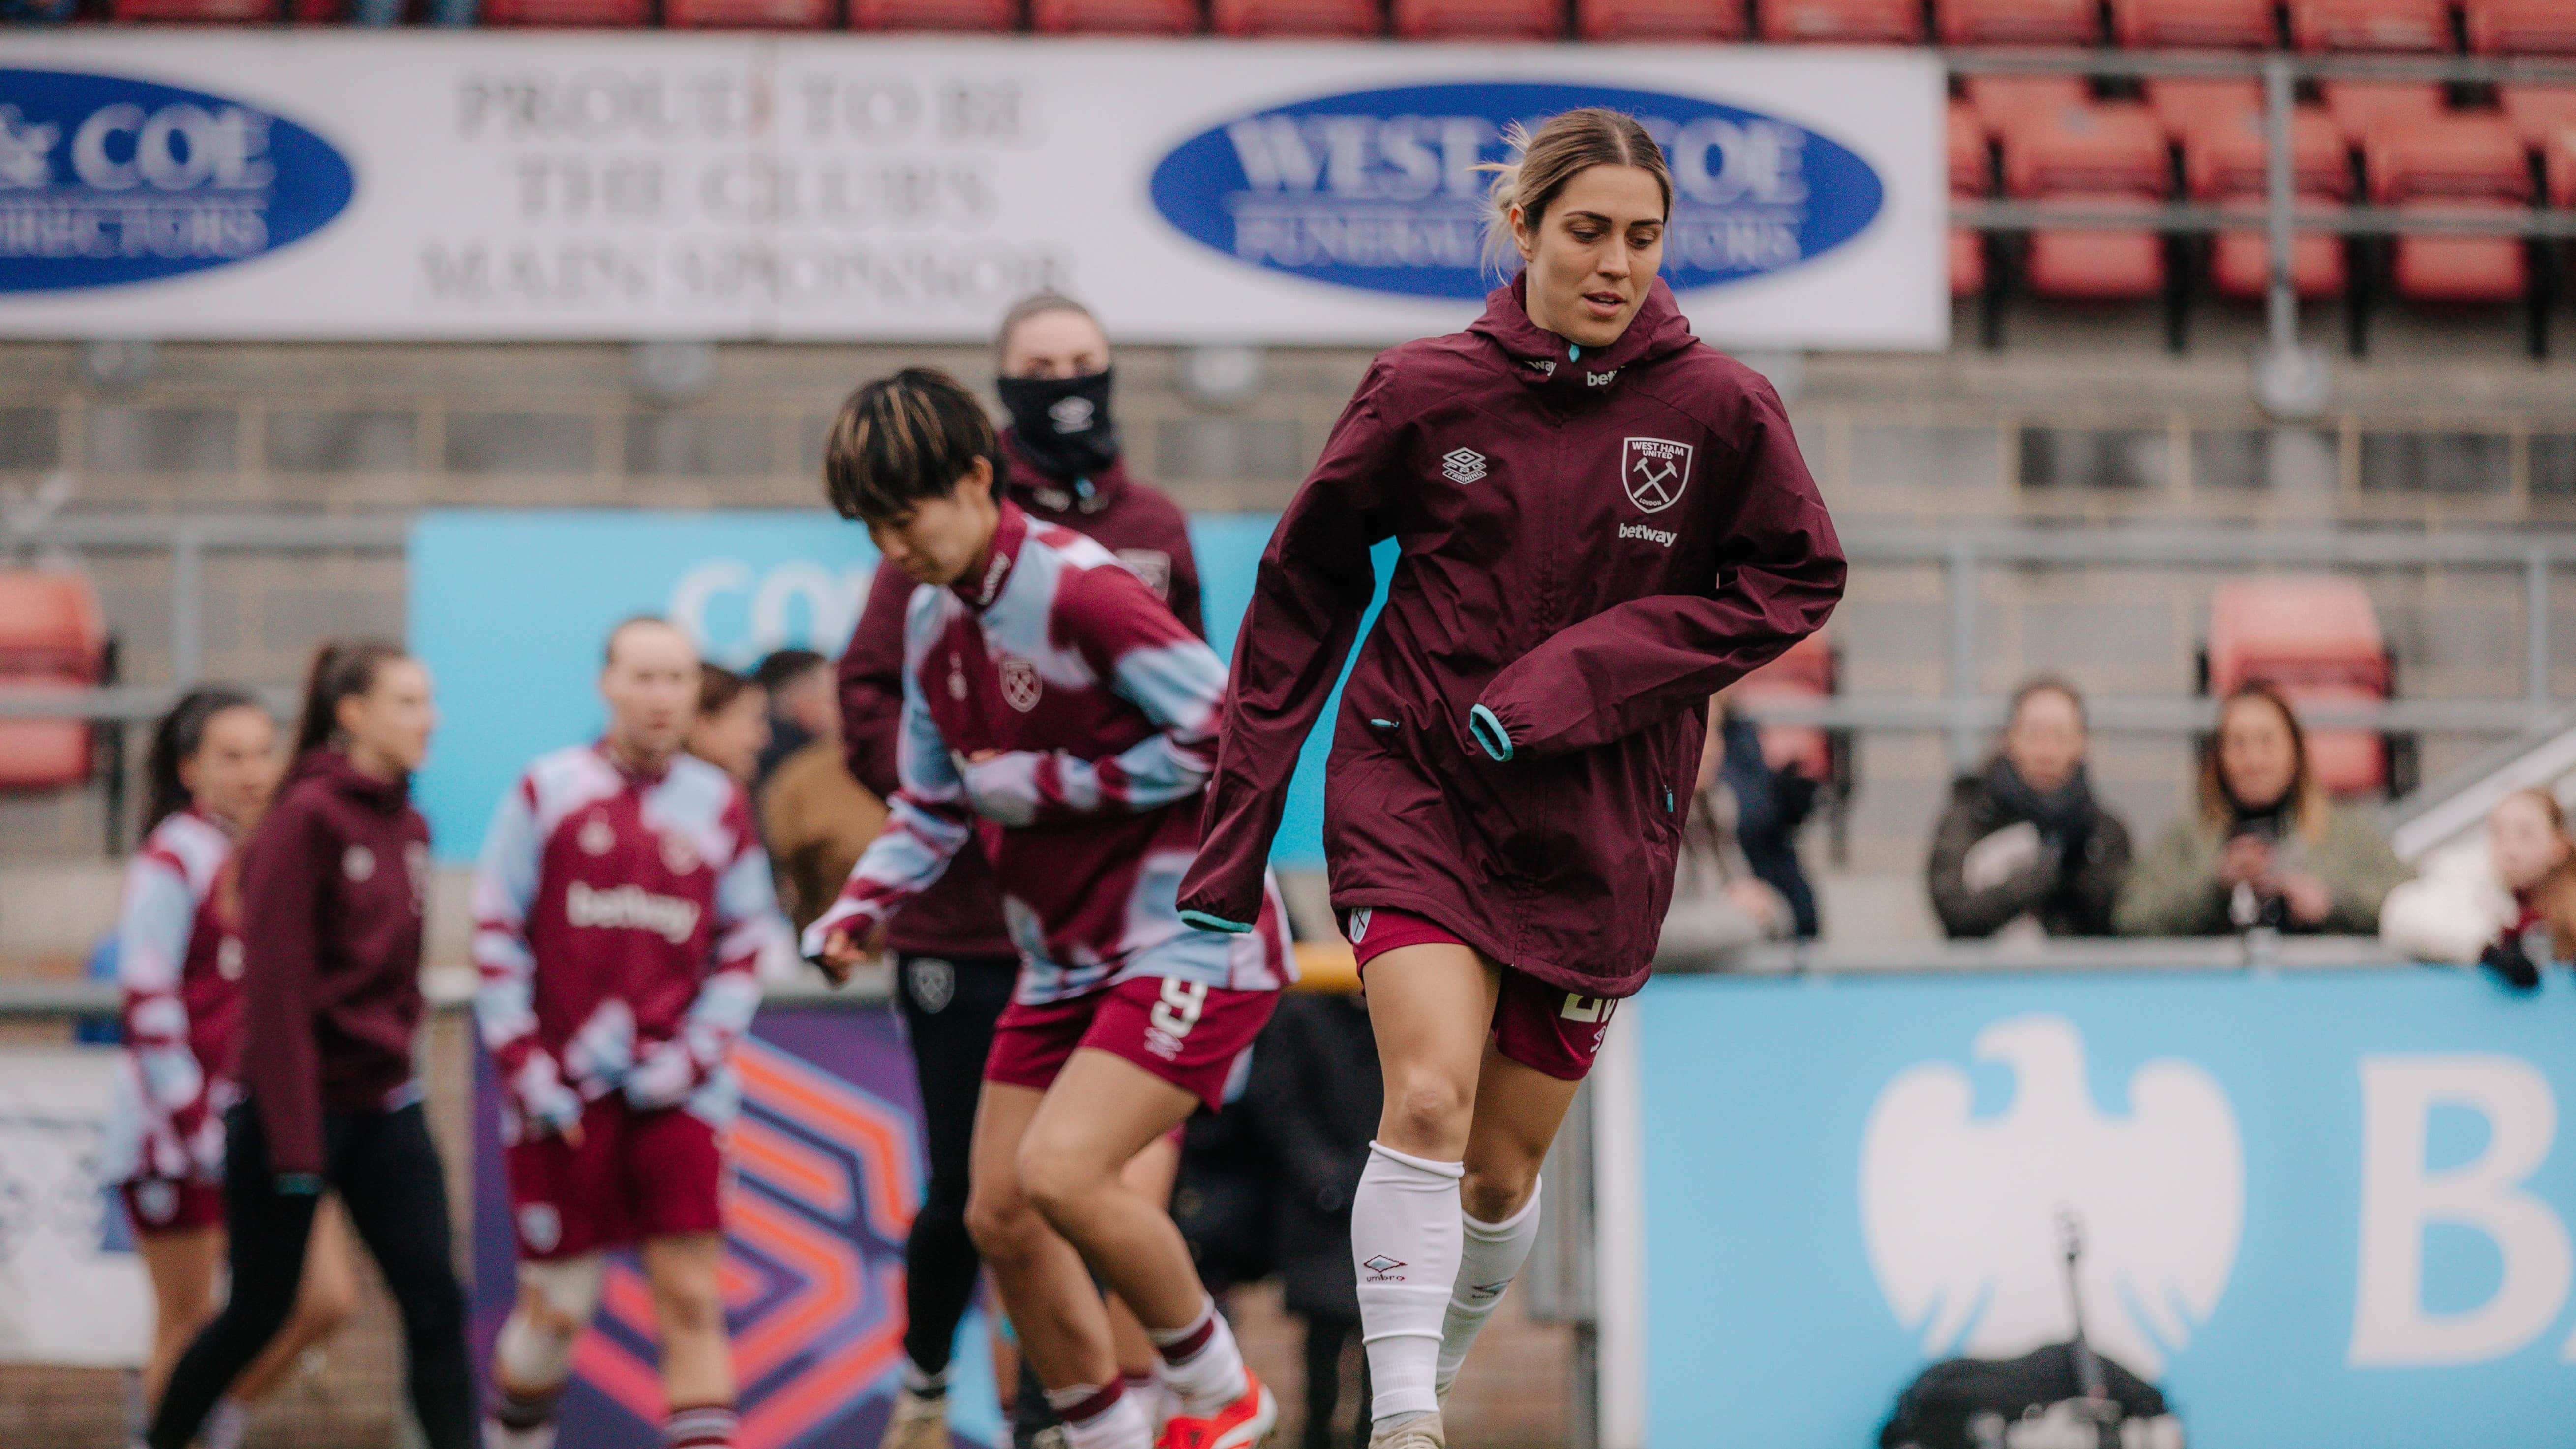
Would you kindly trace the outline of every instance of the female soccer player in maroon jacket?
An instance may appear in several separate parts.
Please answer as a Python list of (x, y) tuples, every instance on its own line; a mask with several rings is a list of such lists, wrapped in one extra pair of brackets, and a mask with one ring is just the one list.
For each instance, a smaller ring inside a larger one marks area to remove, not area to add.
[(1372, 543), (1402, 542), (1387, 604), (1346, 686), (1328, 772), (1325, 831), (1334, 902), (1364, 966), (1387, 1103), (1354, 1206), (1354, 1256), (1374, 1387), (1375, 1445), (1433, 1449), (1445, 1443), (1437, 1399), (1535, 1239), (1537, 1169), (1617, 1001), (1643, 985), (1665, 911), (1710, 696), (1821, 625), (1841, 593), (1845, 561), (1774, 392), (1761, 377), (1696, 341), (1658, 273), (1672, 192), (1663, 154), (1632, 117), (1588, 108), (1552, 118), (1495, 179), (1491, 227), (1523, 267), (1465, 333), (1410, 343), (1378, 358), (1267, 548), (1237, 650), (1204, 838), (1180, 897), (1189, 920), (1224, 929), (1255, 920), (1264, 865), (1300, 747), (1334, 683), (1373, 592)]
[(229, 1301), (176, 1365), (148, 1436), (149, 1449), (185, 1449), (221, 1393), (279, 1331), (294, 1301), (320, 1191), (331, 1187), (380, 1268), (403, 1316), (410, 1397), (430, 1449), (473, 1449), (473, 1388), (442, 1173), (427, 1127), (411, 1051), (423, 1010), (419, 971), (430, 864), (426, 823), (409, 802), (409, 775), (424, 760), (435, 717), (426, 670), (391, 643), (326, 645), (313, 665), (290, 773), (280, 797), (243, 849), (241, 931), (244, 944), (243, 1025), (234, 1074), (247, 1098), (228, 1113), (225, 1199), (231, 1280)]

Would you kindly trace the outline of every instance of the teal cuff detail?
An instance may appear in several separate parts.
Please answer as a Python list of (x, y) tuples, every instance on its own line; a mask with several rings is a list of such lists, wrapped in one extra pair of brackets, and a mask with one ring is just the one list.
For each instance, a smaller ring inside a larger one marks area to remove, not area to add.
[(1236, 922), (1203, 912), (1184, 909), (1178, 914), (1185, 924), (1201, 929), (1231, 934), (1243, 934), (1254, 930), (1253, 924)]
[(318, 1173), (281, 1173), (275, 1177), (275, 1190), (278, 1195), (311, 1197), (319, 1195), (322, 1189), (322, 1179)]
[(1481, 702), (1470, 709), (1470, 731), (1492, 759), (1499, 762), (1511, 760), (1515, 750), (1507, 731), (1494, 713)]

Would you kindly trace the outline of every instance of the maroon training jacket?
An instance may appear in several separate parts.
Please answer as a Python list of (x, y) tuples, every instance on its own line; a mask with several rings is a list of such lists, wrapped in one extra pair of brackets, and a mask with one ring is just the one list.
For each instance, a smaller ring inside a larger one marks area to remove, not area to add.
[(408, 780), (382, 781), (361, 773), (337, 750), (317, 749), (298, 759), (278, 800), (244, 848), (241, 932), (245, 947), (244, 1014), (235, 1073), (259, 1117), (273, 1174), (312, 1174), (323, 1170), (323, 1112), (380, 1110), (400, 1104), (413, 1083), (413, 1039), (424, 1010), (419, 980), (429, 863), (427, 823), (410, 804)]
[[(1122, 459), (1091, 480), (1087, 496), (1023, 459), (1007, 430), (1002, 437), (1008, 496), (1035, 518), (1072, 528), (1099, 541), (1146, 581), (1194, 635), (1205, 637), (1200, 584), (1182, 510), (1158, 490), (1127, 472)], [(914, 583), (898, 569), (881, 567), (838, 669), (845, 752), (852, 774), (881, 798), (891, 798), (898, 785), (896, 754), (901, 708), (905, 613)], [(932, 889), (904, 904), (887, 925), (888, 945), (898, 953), (1015, 959), (1018, 951), (1005, 929), (999, 888), (980, 846), (970, 839)]]
[(1846, 562), (1774, 390), (1762, 377), (1693, 338), (1668, 289), (1659, 281), (1621, 339), (1603, 352), (1579, 351), (1527, 319), (1516, 279), (1466, 332), (1405, 344), (1377, 358), (1266, 549), (1237, 648), (1202, 842), (1179, 902), (1204, 924), (1252, 921), (1262, 901), (1262, 874), (1300, 747), (1331, 690), (1374, 589), (1371, 544), (1394, 535), (1401, 547), (1387, 603), (1346, 684), (1325, 784), (1325, 843), (1334, 906), (1399, 908), (1438, 922), (1487, 955), (1571, 991), (1618, 998), (1644, 984), (1665, 912), (1711, 695), (1822, 625), (1842, 592)]

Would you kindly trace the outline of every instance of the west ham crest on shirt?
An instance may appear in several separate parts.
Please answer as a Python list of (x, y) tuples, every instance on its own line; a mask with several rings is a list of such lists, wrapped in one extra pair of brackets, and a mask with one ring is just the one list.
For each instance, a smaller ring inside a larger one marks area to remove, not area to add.
[(614, 827), (603, 815), (594, 814), (583, 825), (577, 837), (578, 846), (587, 854), (594, 857), (605, 856), (616, 847), (616, 833)]
[(999, 674), (1004, 698), (1014, 710), (1024, 713), (1031, 711), (1038, 702), (1042, 692), (1042, 681), (1033, 663), (1021, 658), (1006, 658), (1001, 662)]
[(1658, 438), (1629, 437), (1624, 440), (1621, 480), (1630, 499), (1645, 513), (1658, 513), (1678, 502), (1688, 484), (1694, 449), (1693, 445)]
[(1119, 549), (1115, 555), (1123, 565), (1143, 582), (1160, 598), (1168, 599), (1172, 568), (1171, 556), (1163, 550), (1140, 548)]

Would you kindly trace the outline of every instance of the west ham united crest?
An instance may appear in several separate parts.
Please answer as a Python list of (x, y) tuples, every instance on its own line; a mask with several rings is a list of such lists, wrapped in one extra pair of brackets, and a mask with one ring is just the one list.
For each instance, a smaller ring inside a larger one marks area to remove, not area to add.
[(1014, 710), (1025, 713), (1035, 708), (1042, 691), (1042, 681), (1033, 663), (1021, 658), (1006, 658), (1000, 664), (1000, 680), (1005, 700)]
[(1694, 446), (1661, 438), (1631, 437), (1624, 439), (1622, 481), (1629, 497), (1644, 513), (1658, 513), (1678, 502), (1688, 484)]

